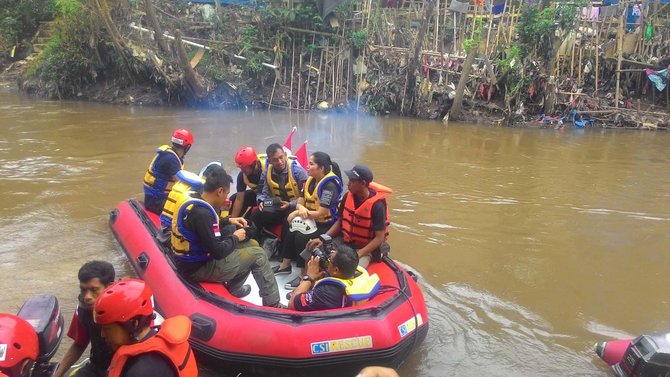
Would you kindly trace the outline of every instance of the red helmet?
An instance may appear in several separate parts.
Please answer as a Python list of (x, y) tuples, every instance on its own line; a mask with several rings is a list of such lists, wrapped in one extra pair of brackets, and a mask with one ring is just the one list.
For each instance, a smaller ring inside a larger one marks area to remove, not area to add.
[(0, 355), (3, 356), (0, 360), (0, 368), (7, 370), (11, 369), (20, 364), (26, 359), (33, 361), (37, 359), (39, 348), (37, 335), (33, 327), (25, 320), (17, 316), (9, 314), (0, 314)]
[(174, 131), (171, 139), (172, 143), (183, 147), (187, 147), (193, 145), (194, 138), (192, 134), (188, 129), (181, 128)]
[(96, 302), (94, 308), (94, 319), (97, 324), (103, 325), (113, 323), (124, 323), (129, 321), (138, 316), (148, 317), (153, 315), (152, 292), (150, 288), (144, 281), (137, 279), (123, 279), (114, 284), (109, 286), (101, 293)]
[(235, 157), (235, 162), (239, 168), (250, 166), (258, 159), (256, 152), (253, 147), (247, 146), (243, 146), (245, 147), (240, 148), (237, 153)]

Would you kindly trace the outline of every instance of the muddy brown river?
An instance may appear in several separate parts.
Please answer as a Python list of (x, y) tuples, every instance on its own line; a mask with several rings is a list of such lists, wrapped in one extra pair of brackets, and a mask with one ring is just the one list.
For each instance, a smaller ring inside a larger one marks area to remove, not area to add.
[[(428, 303), (431, 327), (426, 340), (399, 370), (401, 376), (607, 376), (608, 370), (592, 351), (593, 342), (669, 328), (670, 244), (670, 133), (614, 130), (547, 130), (496, 128), (483, 125), (449, 124), (406, 119), (330, 114), (303, 114), (259, 111), (233, 112), (111, 106), (83, 103), (38, 101), (4, 89), (0, 94), (0, 232), (5, 240), (0, 248), (0, 311), (14, 312), (31, 294), (52, 293), (58, 297), (68, 324), (78, 296), (77, 269), (89, 259), (111, 260), (121, 278), (133, 274), (108, 227), (108, 213), (120, 200), (141, 196), (143, 175), (155, 147), (168, 141), (172, 129), (185, 126), (193, 131), (196, 143), (185, 159), (187, 167), (197, 170), (205, 163), (217, 159), (234, 172), (233, 154), (240, 145), (249, 144), (262, 150), (272, 142), (282, 142), (293, 125), (299, 127), (293, 143), (309, 140), (308, 151), (325, 150), (345, 169), (360, 161), (371, 167), (378, 181), (396, 190), (390, 199), (392, 256), (422, 273), (421, 285)], [(71, 342), (65, 337), (57, 358), (62, 356)], [(203, 370), (202, 376), (217, 376), (215, 371)]]

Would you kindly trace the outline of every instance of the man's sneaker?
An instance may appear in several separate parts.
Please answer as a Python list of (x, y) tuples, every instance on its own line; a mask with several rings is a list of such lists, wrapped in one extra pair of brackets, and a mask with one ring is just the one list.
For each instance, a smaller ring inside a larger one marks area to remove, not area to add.
[(251, 286), (248, 284), (246, 284), (241, 287), (241, 288), (234, 292), (230, 292), (231, 294), (232, 295), (238, 298), (242, 298), (245, 297), (251, 293)]
[(296, 277), (296, 278), (292, 280), (284, 285), (284, 288), (288, 290), (293, 290), (297, 288), (301, 282), (301, 277)]
[(283, 309), (288, 309), (288, 306), (285, 305), (280, 302), (277, 302), (276, 304), (268, 306), (271, 307)]
[(272, 272), (276, 275), (290, 275), (292, 271), (292, 267), (290, 264), (289, 266), (284, 268), (279, 268), (282, 266), (278, 265), (272, 268)]

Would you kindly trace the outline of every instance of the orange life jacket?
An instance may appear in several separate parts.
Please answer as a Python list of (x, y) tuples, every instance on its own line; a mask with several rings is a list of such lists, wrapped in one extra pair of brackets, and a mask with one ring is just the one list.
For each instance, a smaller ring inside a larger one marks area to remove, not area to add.
[(116, 351), (108, 369), (107, 377), (120, 377), (124, 367), (129, 358), (138, 355), (151, 352), (157, 352), (161, 354), (170, 361), (172, 366), (177, 373), (179, 377), (198, 377), (198, 370), (194, 356), (188, 340), (191, 330), (191, 320), (182, 314), (165, 320), (162, 324), (158, 332), (152, 337), (142, 342), (130, 345), (122, 346)]
[[(341, 230), (345, 243), (353, 243), (356, 247), (361, 248), (368, 244), (375, 237), (375, 233), (372, 229), (372, 209), (375, 203), (382, 200), (386, 204), (386, 195), (382, 192), (376, 192), (373, 196), (369, 197), (357, 208), (355, 206), (353, 193), (349, 192), (345, 201), (342, 215)], [(389, 217), (388, 210), (388, 205), (386, 205), (385, 228), (385, 232), (384, 241), (388, 238)]]

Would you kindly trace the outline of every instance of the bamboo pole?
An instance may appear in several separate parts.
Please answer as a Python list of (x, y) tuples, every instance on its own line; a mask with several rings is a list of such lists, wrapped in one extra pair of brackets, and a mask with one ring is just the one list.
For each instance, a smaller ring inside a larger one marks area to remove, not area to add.
[(617, 33), (617, 62), (616, 83), (615, 106), (617, 108), (619, 107), (620, 93), (620, 83), (622, 56), (623, 33), (624, 21), (624, 17), (626, 13), (624, 9), (619, 19), (619, 23)]
[(435, 19), (434, 46), (433, 50), (436, 51), (438, 50), (439, 32), (439, 27), (440, 21), (439, 23), (440, 17), (440, 0), (436, 0), (436, 7), (437, 7)]
[(299, 109), (301, 104), (300, 100), (301, 98), (301, 90), (303, 78), (302, 80), (302, 75), (303, 55), (301, 50), (299, 53), (299, 66), (297, 74), (297, 100), (296, 105), (295, 107)]
[(599, 27), (596, 33), (595, 59), (595, 91), (594, 95), (597, 95), (599, 87), (599, 62), (600, 40), (600, 33), (602, 28), (600, 27)]
[(291, 73), (290, 75), (291, 77), (289, 101), (289, 107), (293, 108), (293, 90), (294, 78), (295, 58), (295, 40), (296, 39), (292, 38), (292, 52), (291, 69)]
[(579, 49), (578, 69), (578, 82), (580, 86), (582, 83), (582, 70), (583, 68), (582, 63), (583, 53), (583, 49), (581, 46)]
[(310, 56), (308, 70), (307, 82), (305, 86), (306, 92), (307, 92), (306, 97), (307, 99), (305, 109), (310, 108), (311, 108), (311, 84), (310, 86), (311, 81), (312, 69), (314, 45), (315, 41), (315, 34), (313, 34), (312, 42), (310, 46)]

